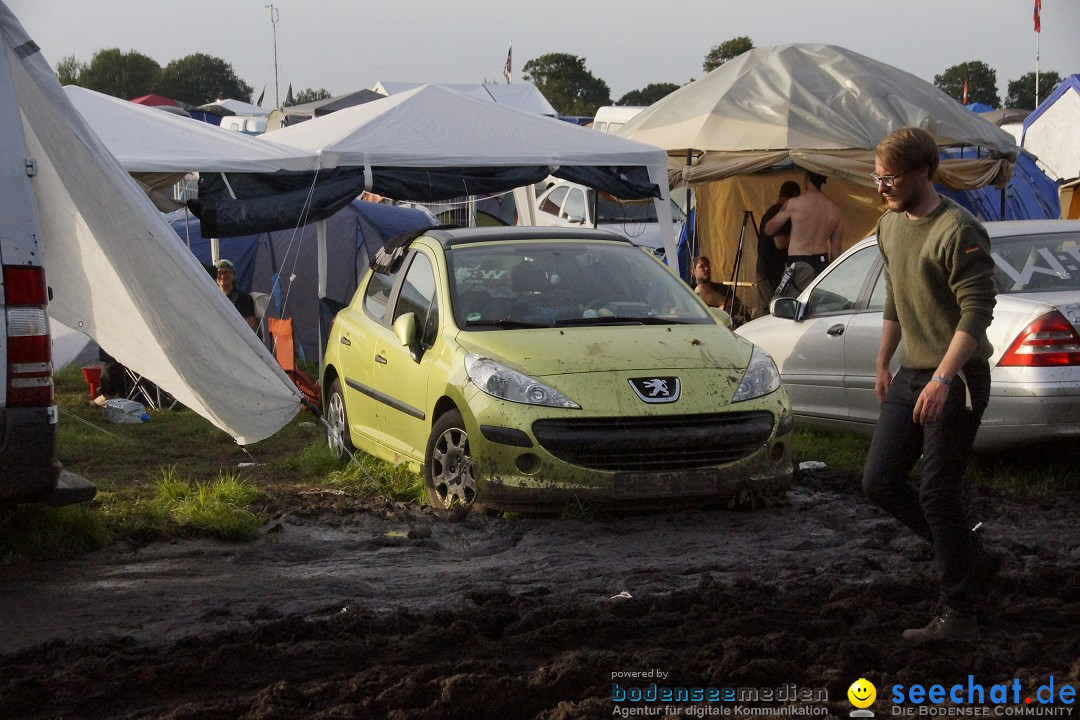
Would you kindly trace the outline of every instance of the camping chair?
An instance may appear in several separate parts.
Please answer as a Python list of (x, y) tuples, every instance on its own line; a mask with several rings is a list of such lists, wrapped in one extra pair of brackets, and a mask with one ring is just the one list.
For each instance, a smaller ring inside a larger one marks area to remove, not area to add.
[(293, 334), (293, 318), (277, 318), (268, 316), (264, 318), (273, 341), (275, 357), (287, 375), (302, 393), (307, 401), (317, 408), (321, 408), (321, 393), (319, 383), (308, 374), (296, 367)]

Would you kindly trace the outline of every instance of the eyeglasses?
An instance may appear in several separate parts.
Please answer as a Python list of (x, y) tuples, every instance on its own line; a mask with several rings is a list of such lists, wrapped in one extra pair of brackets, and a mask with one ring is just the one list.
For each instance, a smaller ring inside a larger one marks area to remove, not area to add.
[(873, 173), (869, 176), (875, 185), (882, 184), (887, 188), (891, 188), (895, 185), (896, 178), (904, 173), (900, 173), (885, 175), (880, 175)]

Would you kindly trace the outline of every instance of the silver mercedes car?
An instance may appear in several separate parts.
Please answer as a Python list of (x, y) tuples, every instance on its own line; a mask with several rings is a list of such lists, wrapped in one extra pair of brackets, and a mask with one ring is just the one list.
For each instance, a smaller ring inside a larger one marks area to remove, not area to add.
[[(993, 452), (1038, 441), (1080, 440), (1080, 221), (1042, 220), (987, 222), (995, 262), (998, 298), (988, 336), (993, 345), (991, 398), (974, 446), (978, 452)], [(875, 392), (875, 360), (880, 341), (885, 288), (882, 261), (874, 237), (858, 242), (834, 262), (797, 298), (780, 298), (773, 301), (773, 314), (742, 325), (736, 332), (767, 351), (778, 365), (798, 423), (811, 427), (872, 433), (880, 408)], [(899, 368), (903, 346), (892, 363)]]

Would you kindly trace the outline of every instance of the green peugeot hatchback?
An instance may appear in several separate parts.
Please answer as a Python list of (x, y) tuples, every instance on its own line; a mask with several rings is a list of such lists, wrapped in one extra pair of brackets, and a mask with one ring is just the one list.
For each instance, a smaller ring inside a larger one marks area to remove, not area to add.
[(669, 505), (684, 502), (712, 504), (785, 487), (791, 480), (792, 414), (775, 365), (765, 352), (730, 332), (728, 316), (705, 306), (685, 284), (651, 254), (611, 232), (578, 229), (509, 227), (429, 230), (396, 239), (377, 255), (351, 302), (334, 319), (321, 372), (330, 449), (340, 458), (357, 448), (388, 461), (422, 470), (430, 502), (440, 509), (477, 504), (500, 510), (556, 511), (568, 503)]

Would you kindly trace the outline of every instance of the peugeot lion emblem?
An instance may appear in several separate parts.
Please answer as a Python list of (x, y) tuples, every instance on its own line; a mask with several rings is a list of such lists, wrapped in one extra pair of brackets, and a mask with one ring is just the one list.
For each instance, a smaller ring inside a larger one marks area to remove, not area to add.
[(681, 388), (680, 380), (676, 377), (653, 377), (649, 378), (633, 378), (628, 381), (640, 399), (647, 403), (670, 403), (679, 399)]

